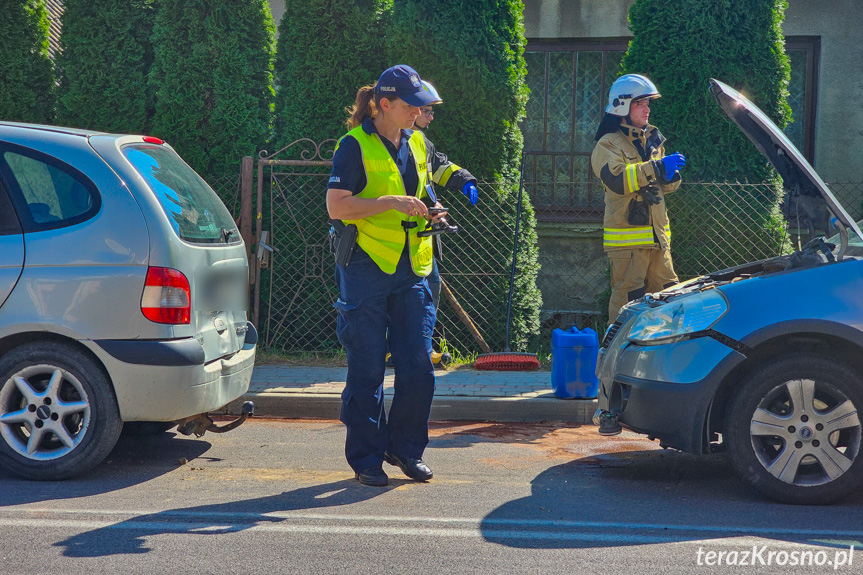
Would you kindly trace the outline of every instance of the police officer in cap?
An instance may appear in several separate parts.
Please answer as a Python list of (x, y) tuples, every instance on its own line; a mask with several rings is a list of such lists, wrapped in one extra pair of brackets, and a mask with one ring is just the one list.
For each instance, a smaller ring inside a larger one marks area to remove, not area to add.
[[(327, 206), (329, 217), (357, 227), (356, 246), (346, 264), (336, 264), (336, 281), (341, 295), (334, 305), (338, 312), (338, 338), (346, 351), (348, 363), (347, 382), (342, 397), (341, 421), (347, 426), (345, 457), (362, 485), (387, 486), (389, 479), (381, 464), (386, 461), (416, 481), (427, 481), (434, 475), (422, 458), (428, 442), (428, 421), (435, 384), (434, 370), (430, 357), (435, 311), (426, 277), (432, 269), (433, 253), (432, 238), (417, 236), (429, 219), (437, 220), (446, 213), (430, 217), (423, 199), (428, 181), (427, 153), (422, 133), (410, 131), (423, 106), (433, 103), (434, 97), (423, 88), (419, 74), (407, 65), (396, 65), (384, 71), (375, 85), (360, 88), (347, 125), (350, 130), (337, 144), (327, 192)], [(389, 414), (385, 410), (383, 386), (387, 348), (392, 352), (395, 372), (394, 393)]]

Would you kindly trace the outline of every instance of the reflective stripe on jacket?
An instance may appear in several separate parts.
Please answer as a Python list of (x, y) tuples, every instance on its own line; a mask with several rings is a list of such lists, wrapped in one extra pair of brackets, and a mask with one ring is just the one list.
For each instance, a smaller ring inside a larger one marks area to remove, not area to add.
[[(654, 245), (654, 229), (651, 225), (646, 227), (614, 228), (604, 228), (603, 235), (603, 244), (605, 248), (622, 247), (630, 248), (635, 246), (648, 245)], [(664, 231), (669, 241), (671, 236), (670, 226), (666, 223)]]
[[(432, 270), (433, 244), (431, 237), (418, 238), (417, 233), (426, 227), (425, 216), (410, 217), (396, 210), (388, 210), (382, 213), (356, 220), (343, 220), (347, 224), (355, 224), (358, 229), (357, 243), (385, 273), (394, 274), (405, 245), (405, 228), (401, 222), (409, 222), (415, 224), (407, 229), (410, 245), (410, 259), (414, 273), (419, 276), (427, 276)], [(360, 147), (367, 183), (357, 197), (374, 198), (389, 195), (406, 195), (403, 179), (394, 160), (377, 133), (368, 134), (359, 125), (346, 135), (356, 139)], [(425, 141), (421, 133), (415, 131), (407, 141), (414, 159), (418, 177), (417, 199), (426, 195), (425, 187), (428, 180)]]
[[(603, 246), (605, 251), (638, 247), (657, 247), (670, 250), (670, 228), (664, 196), (676, 190), (681, 182), (678, 173), (670, 181), (666, 180), (661, 159), (665, 154), (663, 144), (665, 140), (657, 128), (649, 125), (642, 130), (622, 123), (620, 130), (603, 136), (597, 143), (591, 156), (591, 163), (594, 174), (603, 181), (605, 192), (604, 231)], [(628, 216), (631, 201), (643, 202), (643, 198), (635, 193), (652, 182), (659, 185), (657, 193), (664, 200), (657, 205), (647, 206), (650, 220), (647, 226), (630, 224)]]
[(462, 169), (461, 167), (453, 163), (449, 162), (438, 167), (432, 175), (433, 181), (437, 184), (446, 187), (447, 184), (451, 176), (456, 172)]

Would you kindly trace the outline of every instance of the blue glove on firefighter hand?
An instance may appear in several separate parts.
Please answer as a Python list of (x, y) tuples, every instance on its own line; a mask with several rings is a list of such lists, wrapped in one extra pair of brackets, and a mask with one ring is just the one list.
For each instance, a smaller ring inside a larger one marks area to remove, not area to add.
[(476, 205), (478, 198), (478, 190), (473, 182), (468, 182), (464, 184), (462, 191), (466, 197), (467, 196), (469, 200), (472, 205)]
[(672, 153), (674, 154), (664, 156), (661, 161), (662, 161), (665, 168), (666, 174), (665, 173), (666, 180), (671, 180), (679, 169), (685, 166), (686, 160), (684, 156), (678, 152)]

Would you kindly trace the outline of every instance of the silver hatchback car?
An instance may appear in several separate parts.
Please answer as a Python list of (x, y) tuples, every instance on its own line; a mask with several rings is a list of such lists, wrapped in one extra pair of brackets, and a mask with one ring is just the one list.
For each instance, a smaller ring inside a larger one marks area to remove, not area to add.
[(151, 137), (106, 134), (65, 128), (0, 122), (0, 465), (21, 476), (37, 479), (62, 479), (86, 471), (101, 462), (113, 448), (125, 422), (165, 422), (155, 426), (167, 430), (171, 423), (189, 423), (243, 395), (249, 387), (256, 352), (257, 332), (247, 320), (248, 268), (246, 249), (230, 213), (210, 187), (164, 141)]

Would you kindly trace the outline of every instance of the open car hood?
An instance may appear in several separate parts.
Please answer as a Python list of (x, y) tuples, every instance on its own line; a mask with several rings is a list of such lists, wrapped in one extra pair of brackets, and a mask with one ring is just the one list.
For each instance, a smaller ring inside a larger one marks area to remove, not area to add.
[(720, 81), (711, 78), (709, 89), (723, 111), (743, 132), (756, 147), (770, 162), (781, 176), (786, 190), (805, 196), (821, 196), (834, 216), (847, 228), (852, 230), (863, 241), (863, 233), (808, 162), (780, 129), (756, 106), (737, 91)]

